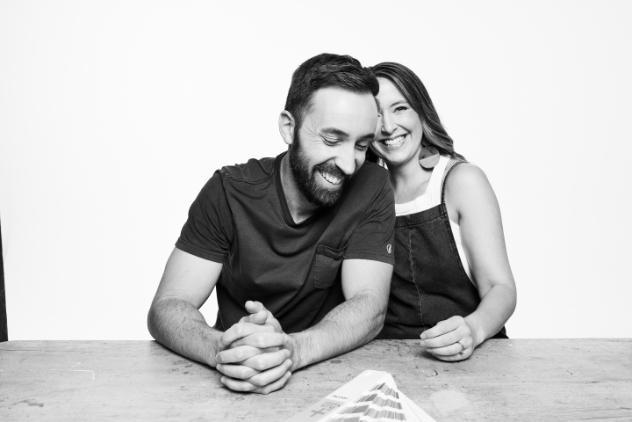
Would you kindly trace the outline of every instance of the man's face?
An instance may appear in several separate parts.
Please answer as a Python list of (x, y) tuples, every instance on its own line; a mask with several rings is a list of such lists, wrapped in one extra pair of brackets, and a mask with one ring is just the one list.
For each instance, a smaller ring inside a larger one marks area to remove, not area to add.
[(304, 113), (301, 126), (295, 133), (294, 140), (290, 148), (289, 157), (293, 175), (300, 190), (309, 201), (319, 206), (333, 206), (340, 197), (347, 182), (363, 164), (368, 146), (373, 139), (378, 116), (377, 106), (374, 97), (369, 93), (357, 93), (334, 87), (330, 87), (317, 90)]

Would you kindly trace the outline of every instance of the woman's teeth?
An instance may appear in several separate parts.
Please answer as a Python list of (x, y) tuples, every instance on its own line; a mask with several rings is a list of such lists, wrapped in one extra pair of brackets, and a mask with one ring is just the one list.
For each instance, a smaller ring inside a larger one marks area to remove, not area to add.
[(396, 137), (392, 138), (385, 139), (383, 142), (387, 147), (391, 147), (391, 148), (400, 146), (404, 141), (405, 137), (405, 135), (401, 135)]

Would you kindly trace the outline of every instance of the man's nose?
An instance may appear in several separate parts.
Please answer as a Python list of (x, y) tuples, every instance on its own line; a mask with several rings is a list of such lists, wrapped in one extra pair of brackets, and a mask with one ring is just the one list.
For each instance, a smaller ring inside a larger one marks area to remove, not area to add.
[(355, 147), (355, 143), (349, 141), (349, 144), (344, 146), (344, 148), (340, 148), (336, 160), (335, 164), (345, 175), (350, 176), (354, 174), (356, 170), (357, 166), (357, 153), (359, 152)]
[(391, 134), (394, 130), (394, 125), (392, 117), (389, 112), (383, 112), (381, 115), (380, 119), (378, 124), (380, 125), (380, 130), (382, 134), (387, 135)]

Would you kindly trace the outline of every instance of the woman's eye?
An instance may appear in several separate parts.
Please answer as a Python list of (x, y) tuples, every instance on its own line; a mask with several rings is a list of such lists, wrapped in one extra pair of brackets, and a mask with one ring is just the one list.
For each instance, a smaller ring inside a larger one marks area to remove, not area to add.
[(408, 109), (408, 107), (401, 105), (402, 106), (397, 106), (394, 111), (397, 112), (404, 111)]
[(366, 151), (368, 148), (368, 144), (366, 145), (360, 144), (356, 144), (356, 149), (360, 151)]

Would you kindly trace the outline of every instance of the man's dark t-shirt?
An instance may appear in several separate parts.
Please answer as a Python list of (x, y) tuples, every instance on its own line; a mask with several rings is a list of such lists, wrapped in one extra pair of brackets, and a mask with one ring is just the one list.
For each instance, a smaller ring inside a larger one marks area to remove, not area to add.
[(393, 193), (385, 170), (372, 163), (365, 163), (352, 178), (341, 197), (334, 207), (324, 209), (297, 225), (291, 217), (280, 181), (281, 154), (277, 158), (251, 159), (246, 164), (224, 167), (215, 173), (203, 188), (190, 208), (188, 219), (176, 244), (177, 248), (196, 256), (223, 264), (221, 275), (217, 283), (217, 293), (219, 309), (215, 327), (220, 330), (226, 330), (246, 314), (244, 305), (247, 300), (259, 300), (278, 319), (284, 330), (289, 333), (303, 330), (315, 324), (332, 309), (343, 301), (340, 276), (342, 259), (370, 259), (393, 264), (392, 247), (393, 229), (395, 219)]

